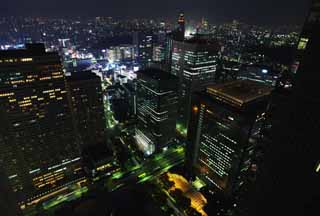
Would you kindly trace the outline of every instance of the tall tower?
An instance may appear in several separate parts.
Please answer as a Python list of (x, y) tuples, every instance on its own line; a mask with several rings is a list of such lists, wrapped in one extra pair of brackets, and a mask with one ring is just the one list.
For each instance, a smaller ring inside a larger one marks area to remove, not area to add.
[[(298, 54), (295, 58), (299, 60), (299, 64), (295, 76), (295, 82), (291, 93), (281, 100), (271, 117), (277, 121), (272, 126), (270, 134), (271, 139), (264, 160), (264, 166), (261, 170), (261, 175), (257, 178), (258, 186), (255, 195), (249, 205), (252, 211), (250, 215), (261, 215), (261, 216), (273, 214), (280, 215), (312, 215), (318, 208), (319, 193), (317, 189), (319, 185), (320, 171), (319, 166), (320, 162), (319, 157), (319, 133), (320, 129), (318, 116), (320, 100), (319, 88), (320, 76), (318, 72), (319, 63), (318, 60), (320, 53), (320, 0), (313, 0), (310, 12), (303, 28), (298, 46)], [(293, 188), (295, 188), (295, 193), (291, 193)]]
[(62, 68), (59, 55), (57, 53), (45, 52), (44, 44), (35, 44), (31, 45), (27, 45), (25, 50), (16, 50), (0, 51), (0, 120), (1, 124), (0, 131), (0, 166), (3, 167), (11, 186), (15, 193), (22, 209), (30, 205), (35, 204), (59, 190), (65, 185), (72, 181), (76, 181), (81, 179), (80, 170), (80, 150), (78, 146), (72, 123), (71, 111), (68, 100), (65, 78)]
[(168, 34), (167, 35), (165, 47), (165, 56), (164, 56), (167, 67), (167, 71), (171, 71), (171, 67), (173, 50), (173, 43), (177, 41), (182, 42), (184, 41), (185, 37), (185, 20), (184, 13), (180, 13), (177, 24), (178, 24), (178, 27)]
[(173, 43), (171, 65), (171, 73), (179, 78), (179, 97), (180, 101), (178, 123), (177, 128), (181, 135), (186, 135), (187, 131), (191, 104), (191, 97), (192, 93), (205, 88), (207, 84), (214, 82), (217, 68), (220, 46), (216, 43), (208, 40), (201, 35), (197, 35), (190, 39), (182, 41), (174, 41)]
[(260, 136), (260, 131), (265, 117), (265, 113), (272, 88), (257, 82), (246, 80), (240, 80), (227, 83), (209, 86), (205, 92), (196, 93), (192, 105), (191, 118), (189, 127), (187, 153), (186, 156), (186, 166), (209, 186), (220, 190), (227, 195), (231, 195), (240, 190), (241, 185), (245, 182), (251, 167), (257, 142)]
[(81, 142), (82, 146), (95, 145), (99, 143), (106, 143), (105, 131), (106, 123), (103, 102), (103, 97), (102, 92), (101, 81), (100, 77), (89, 71), (84, 71), (82, 72), (72, 73), (72, 75), (67, 77), (67, 84), (68, 88), (71, 98), (71, 104), (75, 121), (74, 121), (76, 130), (80, 137)]
[(184, 38), (185, 32), (185, 17), (183, 12), (181, 12), (178, 19), (178, 31)]
[(133, 43), (135, 47), (136, 51), (136, 57), (137, 61), (141, 66), (143, 68), (147, 67), (152, 61), (153, 57), (153, 49), (154, 37), (152, 32), (134, 32), (133, 35)]
[(137, 97), (137, 117), (136, 136), (135, 136), (138, 146), (146, 155), (150, 155), (156, 152), (160, 152), (163, 148), (168, 146), (175, 137), (176, 131), (176, 125), (178, 102), (178, 97), (177, 93), (178, 87), (178, 79), (171, 74), (161, 70), (150, 68), (152, 69), (143, 70), (138, 72)]
[(296, 57), (296, 61), (294, 65), (295, 66), (293, 72), (295, 73), (298, 71), (300, 64), (304, 57), (308, 43), (316, 32), (314, 28), (318, 26), (319, 26), (320, 20), (320, 2), (316, 0), (313, 0), (309, 14), (306, 20), (301, 33), (297, 48)]

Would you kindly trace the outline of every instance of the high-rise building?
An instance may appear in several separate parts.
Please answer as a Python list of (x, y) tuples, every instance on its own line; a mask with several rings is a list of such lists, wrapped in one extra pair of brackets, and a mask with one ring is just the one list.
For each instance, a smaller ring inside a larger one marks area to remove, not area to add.
[(175, 136), (176, 130), (176, 124), (178, 100), (177, 89), (178, 91), (178, 81), (176, 77), (162, 70), (150, 68), (151, 69), (143, 70), (138, 72), (137, 89), (137, 100), (136, 104), (137, 108), (137, 113), (136, 140), (139, 147), (146, 155), (150, 155), (163, 149), (163, 148), (168, 146)]
[[(320, 0), (313, 0), (310, 12), (304, 25), (298, 47), (299, 52), (296, 58), (299, 62), (295, 76), (294, 84), (290, 93), (278, 99), (273, 101), (272, 106), (276, 107), (271, 114), (272, 122), (272, 127), (269, 135), (270, 139), (269, 145), (264, 157), (263, 166), (257, 180), (257, 187), (249, 205), (251, 211), (250, 215), (259, 215), (263, 216), (272, 214), (277, 215), (311, 215), (318, 210), (319, 202), (319, 183), (320, 173), (319, 148), (319, 136), (320, 126), (318, 117), (319, 113), (320, 96), (318, 88), (320, 80), (318, 69), (318, 60), (320, 53)], [(293, 187), (295, 192), (292, 192)]]
[(81, 143), (83, 146), (94, 145), (101, 143), (106, 143), (105, 131), (106, 125), (105, 115), (104, 111), (102, 90), (100, 77), (88, 71), (84, 71), (82, 72), (72, 73), (72, 75), (66, 77), (68, 90), (70, 94), (72, 111), (74, 119), (75, 127), (77, 133), (80, 137)]
[(19, 204), (22, 209), (27, 207), (40, 201), (45, 197), (47, 198), (54, 193), (61, 191), (68, 184), (72, 181), (81, 181), (80, 168), (80, 152), (73, 128), (71, 110), (69, 106), (64, 74), (62, 68), (59, 55), (57, 53), (45, 52), (44, 44), (35, 44), (31, 45), (27, 45), (25, 50), (16, 50), (0, 51), (0, 119), (1, 123), (0, 132), (0, 166), (4, 168), (10, 183), (17, 197)]
[(133, 45), (130, 45), (125, 44), (117, 46), (110, 47), (110, 48), (106, 50), (106, 56), (109, 62), (114, 63), (114, 62), (133, 61), (135, 58), (135, 50)]
[(153, 51), (153, 61), (156, 62), (160, 63), (164, 61), (165, 59), (165, 47), (162, 45), (156, 45), (158, 46), (154, 46)]
[(201, 21), (200, 30), (199, 28), (200, 33), (207, 34), (209, 33), (209, 29), (208, 20), (203, 17)]
[(186, 135), (188, 126), (188, 121), (191, 104), (191, 96), (194, 91), (203, 89), (210, 83), (214, 82), (218, 64), (220, 47), (217, 43), (209, 40), (203, 35), (197, 35), (194, 37), (184, 41), (174, 41), (173, 46), (171, 66), (171, 73), (179, 78), (179, 97), (180, 99), (178, 123), (178, 130), (182, 132), (182, 134)]
[(152, 62), (153, 56), (153, 49), (154, 37), (152, 32), (134, 32), (133, 35), (133, 44), (135, 45), (136, 51), (136, 58), (138, 63), (143, 67), (145, 67)]
[(165, 61), (168, 67), (167, 70), (170, 71), (171, 69), (172, 54), (173, 50), (173, 45), (174, 41), (180, 41), (180, 42), (184, 41), (185, 37), (185, 20), (184, 13), (180, 13), (178, 19), (178, 23), (177, 21), (178, 26), (177, 28), (168, 34), (167, 35), (165, 45), (165, 57), (164, 55)]
[(181, 12), (178, 19), (178, 27), (177, 31), (179, 34), (179, 38), (180, 36), (181, 40), (183, 40), (185, 35), (185, 18), (184, 13)]
[(295, 66), (293, 71), (295, 74), (298, 70), (301, 61), (303, 60), (308, 43), (315, 31), (314, 30), (314, 26), (319, 25), (320, 19), (320, 2), (316, 0), (312, 0), (311, 8), (306, 21), (305, 22), (304, 26), (300, 35), (300, 38), (297, 46), (296, 59)]
[(247, 175), (251, 168), (255, 153), (255, 148), (260, 137), (260, 131), (264, 121), (268, 102), (269, 95), (271, 94), (272, 88), (266, 85), (256, 82), (248, 80), (239, 80), (231, 82), (209, 86), (206, 91), (195, 93), (194, 99), (192, 103), (191, 117), (189, 127), (187, 152), (186, 157), (186, 166), (192, 170), (189, 172), (195, 174), (210, 187), (219, 189), (227, 195), (230, 195), (240, 190), (240, 188), (246, 180)]

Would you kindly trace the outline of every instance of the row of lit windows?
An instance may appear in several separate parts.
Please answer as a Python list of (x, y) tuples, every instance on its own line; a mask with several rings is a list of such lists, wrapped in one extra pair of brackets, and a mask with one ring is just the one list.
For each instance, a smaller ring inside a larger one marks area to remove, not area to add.
[(12, 92), (8, 93), (4, 93), (0, 94), (0, 97), (5, 97), (12, 96), (15, 94)]
[(23, 62), (30, 62), (34, 60), (31, 58), (23, 58), (21, 59), (0, 59), (0, 63), (9, 63), (20, 62), (18, 61)]

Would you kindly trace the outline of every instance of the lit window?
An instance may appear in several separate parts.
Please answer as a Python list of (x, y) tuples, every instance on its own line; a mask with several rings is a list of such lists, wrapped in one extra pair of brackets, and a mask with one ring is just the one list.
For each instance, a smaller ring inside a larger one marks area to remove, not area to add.
[(305, 50), (308, 42), (310, 40), (307, 38), (301, 38), (299, 43), (298, 46), (298, 50)]
[(34, 60), (31, 58), (23, 58), (22, 57), (21, 62), (29, 62)]
[(316, 167), (316, 172), (319, 173), (320, 173), (320, 162), (318, 162), (318, 165)]
[(194, 106), (193, 109), (194, 112), (198, 112), (199, 108), (196, 106)]

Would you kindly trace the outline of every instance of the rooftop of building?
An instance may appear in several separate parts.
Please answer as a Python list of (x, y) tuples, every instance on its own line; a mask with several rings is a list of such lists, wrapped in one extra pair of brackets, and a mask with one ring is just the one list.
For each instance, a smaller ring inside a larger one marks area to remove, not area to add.
[(77, 72), (71, 73), (71, 75), (70, 76), (66, 76), (67, 81), (81, 81), (93, 79), (100, 79), (100, 77), (90, 71), (80, 71), (82, 72)]
[(29, 57), (43, 55), (57, 54), (58, 53), (50, 52), (46, 52), (45, 47), (45, 45), (41, 43), (37, 43), (33, 44), (27, 44), (25, 45), (25, 49), (7, 50), (1, 50), (0, 53), (0, 58), (15, 57)]
[(153, 79), (162, 80), (167, 80), (178, 79), (177, 77), (171, 74), (170, 73), (160, 69), (154, 68), (149, 68), (147, 69), (138, 71), (138, 74), (142, 74), (149, 77)]
[(191, 38), (187, 39), (185, 39), (186, 44), (187, 43), (194, 44), (216, 44), (216, 45), (218, 44), (217, 41), (212, 39), (211, 36), (212, 35), (205, 34), (201, 34), (198, 33), (194, 34)]
[(98, 144), (93, 144), (88, 146), (84, 148), (83, 153), (86, 157), (84, 158), (89, 158), (90, 162), (97, 163), (100, 161), (107, 160), (111, 159), (113, 155), (113, 151), (106, 147), (104, 143), (96, 143)]
[(227, 82), (229, 83), (218, 84), (207, 87), (207, 93), (215, 97), (219, 100), (230, 103), (236, 106), (240, 107), (246, 104), (254, 101), (265, 96), (266, 96), (270, 95), (273, 89), (273, 88), (264, 84), (257, 82), (249, 80), (235, 80), (237, 81)]

